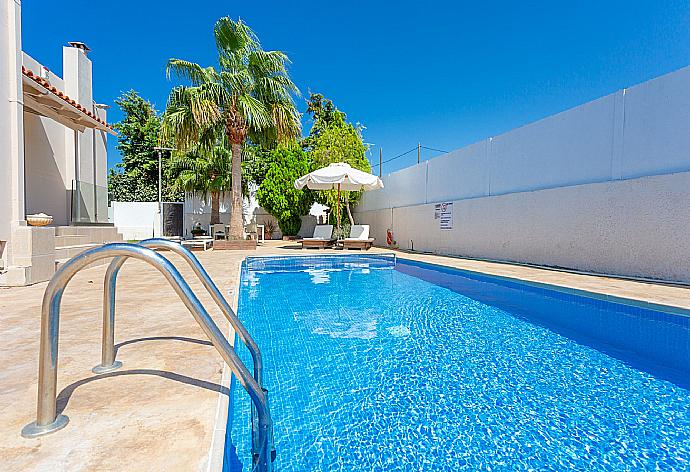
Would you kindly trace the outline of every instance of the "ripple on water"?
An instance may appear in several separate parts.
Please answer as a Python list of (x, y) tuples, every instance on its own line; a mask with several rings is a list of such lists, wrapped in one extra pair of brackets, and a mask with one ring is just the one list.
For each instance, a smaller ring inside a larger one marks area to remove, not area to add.
[[(423, 470), (682, 470), (690, 468), (690, 403), (686, 389), (629, 366), (625, 362), (498, 308), (394, 270), (371, 270), (366, 273), (360, 269), (351, 271), (260, 273), (244, 278), (239, 314), (263, 350), (265, 383), (271, 393), (278, 471)], [(248, 396), (235, 384), (229, 430), (238, 455), (226, 470), (250, 470)], [(240, 346), (241, 358), (250, 363), (248, 352)]]

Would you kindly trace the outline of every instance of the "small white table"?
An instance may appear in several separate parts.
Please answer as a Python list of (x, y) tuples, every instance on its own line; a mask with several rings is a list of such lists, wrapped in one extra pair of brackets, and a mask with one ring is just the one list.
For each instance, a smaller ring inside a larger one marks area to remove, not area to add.
[(190, 240), (183, 240), (181, 243), (183, 247), (187, 247), (192, 250), (199, 249), (205, 251), (212, 247), (214, 241), (210, 238), (195, 238)]

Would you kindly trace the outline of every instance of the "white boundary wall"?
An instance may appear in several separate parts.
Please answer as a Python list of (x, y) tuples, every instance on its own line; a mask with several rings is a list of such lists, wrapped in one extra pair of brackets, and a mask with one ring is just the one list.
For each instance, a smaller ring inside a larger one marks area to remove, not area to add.
[[(111, 203), (112, 215), (112, 222), (123, 236), (123, 240), (140, 240), (159, 236), (161, 232), (160, 225), (160, 218), (158, 210), (158, 202), (115, 202)], [(191, 230), (198, 223), (209, 232), (210, 230), (211, 204), (198, 195), (191, 193), (186, 193), (183, 205), (183, 237), (192, 238)], [(228, 192), (220, 201), (220, 213), (221, 223), (229, 224), (230, 206), (230, 195)]]
[[(690, 90), (690, 67), (619, 92), (406, 169), (384, 176), (385, 189), (366, 193), (355, 214), (359, 222), (370, 224), (378, 244), (385, 244), (387, 228), (391, 229), (400, 247), (449, 254), (540, 264), (630, 276), (638, 276), (690, 282)], [(454, 229), (442, 232), (433, 218), (435, 202), (452, 202), (454, 206)]]
[[(210, 195), (205, 199), (198, 194), (188, 193), (185, 195), (184, 208), (184, 214), (183, 227), (184, 237), (188, 238), (192, 238), (191, 229), (198, 223), (210, 233), (211, 209)], [(231, 205), (231, 192), (226, 192), (221, 195), (219, 212), (221, 223), (229, 225)]]
[(122, 235), (125, 241), (132, 240), (141, 240), (153, 237), (159, 233), (158, 223), (159, 215), (157, 202), (121, 202), (111, 201), (112, 215), (112, 221)]

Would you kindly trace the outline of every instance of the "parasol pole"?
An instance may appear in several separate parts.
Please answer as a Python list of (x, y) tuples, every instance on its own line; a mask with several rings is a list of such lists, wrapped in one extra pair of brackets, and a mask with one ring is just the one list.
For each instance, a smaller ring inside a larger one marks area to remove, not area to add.
[(342, 184), (338, 183), (337, 192), (337, 209), (336, 207), (337, 213), (337, 228), (340, 229), (340, 199), (341, 185)]

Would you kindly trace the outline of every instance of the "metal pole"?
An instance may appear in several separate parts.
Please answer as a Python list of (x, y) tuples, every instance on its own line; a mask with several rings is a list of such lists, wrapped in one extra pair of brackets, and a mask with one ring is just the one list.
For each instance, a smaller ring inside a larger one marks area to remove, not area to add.
[[(158, 157), (158, 214), (159, 236), (163, 236), (163, 229), (162, 206), (162, 151), (174, 151), (174, 148), (164, 147), (157, 146), (153, 149), (157, 151)], [(155, 230), (153, 235), (155, 237)]]
[(337, 192), (337, 205), (336, 209), (337, 219), (337, 228), (340, 229), (340, 199), (341, 187), (340, 183), (338, 183)]
[[(258, 384), (262, 386), (262, 356), (258, 346), (250, 334), (227, 302), (218, 288), (201, 264), (191, 251), (176, 242), (160, 238), (155, 238), (142, 241), (137, 244), (152, 249), (167, 249), (179, 255), (187, 262), (237, 333), (240, 339), (246, 345), (252, 356), (254, 367), (254, 377)], [(101, 364), (91, 369), (95, 373), (103, 373), (113, 371), (120, 367), (122, 363), (115, 360), (116, 355), (114, 339), (115, 307), (115, 296), (117, 276), (127, 257), (117, 257), (109, 264), (104, 281), (102, 357)]]
[(122, 264), (117, 265), (119, 260), (126, 260), (117, 256), (108, 267), (104, 281), (103, 302), (102, 352), (102, 360), (100, 365), (93, 368), (93, 372), (99, 374), (113, 371), (121, 367), (122, 363), (115, 360), (116, 353), (115, 349), (114, 340), (115, 304), (115, 291), (117, 274)]
[(418, 143), (418, 164), (420, 163), (421, 147), (421, 143)]
[(379, 176), (381, 179), (382, 175), (382, 148), (380, 148), (379, 165)]
[(237, 378), (239, 382), (249, 394), (256, 409), (259, 420), (259, 440), (263, 447), (257, 465), (258, 471), (271, 471), (271, 461), (270, 432), (272, 424), (266, 395), (251, 374), (244, 366), (232, 347), (172, 263), (152, 250), (138, 245), (122, 243), (111, 243), (85, 251), (71, 259), (56, 272), (48, 285), (44, 294), (42, 308), (38, 384), (37, 419), (22, 429), (22, 436), (29, 438), (40, 436), (62, 429), (69, 421), (65, 415), (57, 415), (57, 407), (56, 403), (59, 324), (61, 298), (66, 286), (77, 272), (94, 262), (103, 259), (120, 256), (137, 258), (150, 264), (163, 274)]
[(158, 203), (158, 207), (159, 215), (162, 215), (162, 150), (158, 148)]

